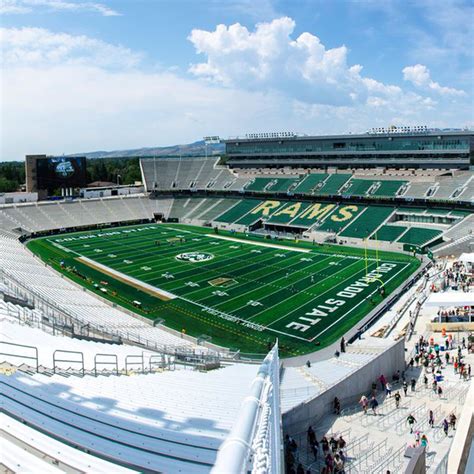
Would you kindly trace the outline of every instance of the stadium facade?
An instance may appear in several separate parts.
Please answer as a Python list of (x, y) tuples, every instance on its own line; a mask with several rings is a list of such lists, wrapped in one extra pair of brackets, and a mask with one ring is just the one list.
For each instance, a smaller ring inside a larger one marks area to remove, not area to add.
[(227, 164), (231, 167), (242, 168), (271, 167), (312, 167), (365, 168), (380, 167), (426, 169), (430, 168), (443, 169), (468, 169), (474, 167), (474, 131), (451, 131), (429, 130), (420, 132), (394, 133), (388, 130), (356, 135), (312, 136), (302, 136), (294, 134), (261, 134), (249, 135), (244, 138), (230, 138), (225, 140)]

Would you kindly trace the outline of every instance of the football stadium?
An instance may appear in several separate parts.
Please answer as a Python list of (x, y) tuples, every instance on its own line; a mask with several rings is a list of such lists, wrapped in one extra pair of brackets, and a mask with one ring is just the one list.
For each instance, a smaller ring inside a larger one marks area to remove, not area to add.
[[(119, 472), (212, 473), (348, 472), (355, 473), (462, 472), (470, 447), (474, 393), (470, 370), (473, 362), (473, 223), (474, 177), (472, 173), (474, 133), (470, 131), (447, 132), (420, 128), (369, 132), (364, 135), (312, 137), (286, 133), (256, 134), (225, 140), (225, 152), (209, 156), (140, 157), (141, 184), (132, 187), (111, 185), (95, 190), (84, 185), (86, 158), (26, 156), (27, 193), (5, 194), (0, 209), (0, 282), (2, 422), (2, 466), (6, 472)], [(429, 446), (409, 443), (413, 435), (429, 437)], [(342, 463), (344, 471), (326, 470), (329, 463)], [(61, 198), (47, 199), (53, 189), (60, 188)]]

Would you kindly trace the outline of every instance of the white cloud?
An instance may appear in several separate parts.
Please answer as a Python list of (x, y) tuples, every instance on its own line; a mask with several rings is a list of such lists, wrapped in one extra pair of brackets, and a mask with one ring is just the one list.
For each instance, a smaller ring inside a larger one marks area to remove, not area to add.
[[(287, 49), (299, 53), (284, 61), (279, 52), (279, 40), (270, 31), (259, 40), (263, 45), (254, 63), (253, 83), (244, 74), (240, 85), (233, 72), (223, 85), (221, 80), (204, 81), (191, 77), (182, 77), (175, 71), (143, 71), (142, 55), (119, 45), (113, 45), (94, 38), (58, 33), (39, 28), (0, 29), (3, 56), (1, 90), (2, 116), (0, 160), (22, 159), (26, 153), (70, 153), (105, 149), (109, 150), (190, 142), (207, 135), (230, 136), (254, 131), (289, 130), (310, 133), (362, 132), (373, 126), (424, 124), (435, 126), (462, 126), (473, 121), (468, 101), (447, 107), (441, 94), (438, 101), (361, 75), (362, 66), (345, 66), (346, 49), (327, 50), (313, 35), (303, 36), (298, 44)], [(285, 78), (286, 83), (274, 82), (266, 69), (275, 67), (271, 59), (275, 56), (281, 57), (280, 63), (294, 67)], [(322, 88), (336, 88), (343, 101), (333, 95), (325, 99), (312, 92), (313, 83)], [(305, 95), (294, 89), (296, 84), (302, 86), (309, 82)], [(224, 36), (219, 48), (230, 48)], [(285, 36), (283, 24), (279, 33)]]
[(108, 67), (131, 67), (137, 65), (141, 59), (141, 55), (121, 46), (112, 45), (105, 42), (82, 35), (77, 36), (61, 33), (55, 33), (42, 28), (0, 28), (0, 43), (2, 54), (1, 62), (5, 65), (16, 66), (67, 64), (78, 64), (78, 63)]
[(458, 89), (442, 86), (438, 82), (432, 81), (429, 69), (425, 65), (417, 64), (413, 66), (408, 66), (402, 69), (404, 80), (410, 82), (420, 88), (432, 90), (442, 95), (461, 96), (466, 95), (464, 91)]
[(214, 31), (193, 30), (188, 38), (193, 44), (197, 53), (205, 55), (207, 61), (191, 65), (190, 72), (197, 77), (230, 87), (238, 87), (253, 90), (269, 89), (279, 91), (303, 102), (341, 106), (364, 104), (378, 106), (394, 101), (398, 102), (405, 93), (400, 87), (384, 83), (362, 75), (362, 65), (348, 65), (348, 48), (344, 45), (328, 50), (318, 37), (308, 32), (301, 33), (296, 39), (291, 38), (295, 28), (295, 23), (291, 18), (284, 17), (265, 23), (258, 23), (253, 32), (238, 23), (230, 25), (218, 25)]
[(0, 0), (0, 14), (22, 14), (31, 13), (43, 9), (49, 11), (78, 12), (92, 12), (97, 13), (103, 16), (118, 16), (121, 14), (116, 11), (101, 3), (76, 1), (58, 0)]

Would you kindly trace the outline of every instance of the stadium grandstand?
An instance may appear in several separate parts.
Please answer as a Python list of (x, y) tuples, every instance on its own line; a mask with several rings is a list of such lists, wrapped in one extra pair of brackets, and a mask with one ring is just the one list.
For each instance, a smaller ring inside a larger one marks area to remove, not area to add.
[(2, 467), (5, 472), (94, 472), (233, 473), (336, 472), (359, 473), (463, 472), (470, 446), (474, 401), (471, 367), (474, 363), (473, 158), (473, 132), (416, 130), (378, 130), (362, 135), (311, 137), (288, 134), (258, 134), (226, 140), (223, 156), (140, 158), (143, 192), (116, 196), (49, 200), (0, 204), (0, 377), (2, 409)]

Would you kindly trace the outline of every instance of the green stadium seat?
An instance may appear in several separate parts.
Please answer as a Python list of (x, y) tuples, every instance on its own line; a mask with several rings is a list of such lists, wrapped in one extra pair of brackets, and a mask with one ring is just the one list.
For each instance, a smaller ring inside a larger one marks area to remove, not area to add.
[(394, 242), (398, 238), (405, 232), (407, 228), (402, 226), (388, 225), (383, 225), (380, 229), (378, 229), (376, 233), (372, 234), (371, 239), (374, 240), (378, 240), (390, 242)]
[(421, 246), (422, 246), (429, 242), (437, 237), (441, 236), (442, 230), (421, 228), (415, 227), (411, 227), (397, 242)]
[(348, 226), (340, 235), (342, 237), (368, 238), (394, 211), (394, 207), (386, 207), (370, 206), (367, 210)]
[(316, 193), (326, 195), (338, 194), (339, 189), (351, 178), (351, 174), (331, 174), (324, 183), (324, 184)]
[(374, 196), (384, 196), (391, 197), (395, 196), (401, 187), (408, 183), (407, 181), (395, 180), (381, 180), (380, 185), (376, 190), (376, 191), (371, 194)]
[(316, 187), (328, 177), (328, 174), (324, 173), (316, 173), (307, 175), (294, 189), (293, 192), (296, 193), (300, 193), (311, 194)]

